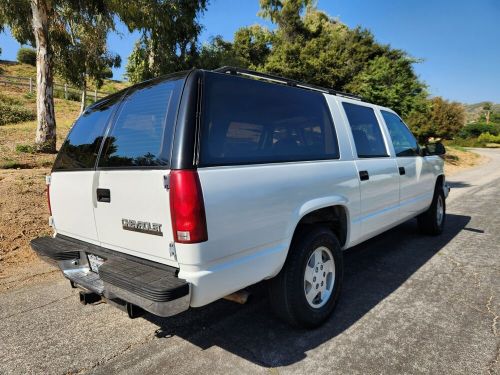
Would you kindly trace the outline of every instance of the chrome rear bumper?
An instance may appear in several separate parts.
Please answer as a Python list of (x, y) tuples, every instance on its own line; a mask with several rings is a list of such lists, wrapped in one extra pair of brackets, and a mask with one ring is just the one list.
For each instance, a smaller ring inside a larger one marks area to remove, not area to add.
[[(155, 315), (166, 317), (177, 314), (188, 309), (190, 305), (191, 289), (190, 285), (184, 280), (177, 278), (175, 268), (122, 254), (91, 244), (61, 236), (54, 237), (44, 237), (33, 240), (31, 244), (34, 251), (45, 260), (52, 264), (56, 264), (61, 270), (64, 276), (71, 281), (72, 285), (98, 294), (104, 298), (115, 302), (119, 300), (139, 307)], [(87, 255), (88, 253), (97, 255), (105, 260), (97, 273), (91, 270)]]

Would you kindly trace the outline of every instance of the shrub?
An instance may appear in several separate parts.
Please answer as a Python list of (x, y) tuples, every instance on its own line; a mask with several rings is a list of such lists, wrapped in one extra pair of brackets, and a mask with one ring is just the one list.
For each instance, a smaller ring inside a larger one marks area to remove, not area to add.
[(27, 121), (30, 121), (36, 119), (36, 114), (32, 111), (21, 106), (17, 105), (10, 105), (0, 102), (0, 126), (2, 125)]
[(491, 134), (488, 132), (484, 133), (483, 133), (477, 138), (478, 142), (486, 144), (487, 143), (500, 143), (500, 135), (495, 135)]
[(476, 123), (465, 125), (459, 133), (459, 138), (474, 138), (478, 137), (483, 133), (489, 133), (497, 136), (500, 132), (500, 125), (496, 124)]
[(35, 153), (35, 149), (34, 146), (26, 144), (20, 144), (16, 145), (16, 151), (22, 153), (28, 153), (32, 154)]
[(17, 58), (18, 62), (28, 64), (34, 66), (36, 66), (36, 52), (34, 49), (30, 48), (20, 48), (17, 54)]
[(21, 106), (22, 104), (22, 102), (17, 99), (0, 93), (0, 103), (2, 103), (6, 105), (16, 105)]

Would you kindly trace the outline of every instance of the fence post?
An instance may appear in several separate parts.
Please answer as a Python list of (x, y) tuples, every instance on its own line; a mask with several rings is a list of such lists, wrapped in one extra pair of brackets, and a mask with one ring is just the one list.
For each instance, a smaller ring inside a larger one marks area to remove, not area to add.
[(68, 98), (67, 85), (65, 82), (64, 87), (64, 97), (67, 101)]
[(94, 102), (98, 101), (97, 100), (97, 88), (95, 88), (94, 93)]
[(32, 79), (30, 76), (29, 81), (29, 93), (32, 94), (33, 92), (33, 88)]

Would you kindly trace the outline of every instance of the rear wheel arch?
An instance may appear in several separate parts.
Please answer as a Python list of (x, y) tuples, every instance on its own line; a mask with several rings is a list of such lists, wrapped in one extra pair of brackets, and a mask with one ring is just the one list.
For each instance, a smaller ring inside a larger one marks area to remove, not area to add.
[(341, 204), (335, 204), (310, 211), (302, 216), (296, 225), (292, 237), (291, 242), (293, 242), (297, 235), (298, 235), (312, 225), (322, 225), (329, 228), (337, 237), (342, 248), (346, 244), (349, 233), (349, 213), (347, 207)]

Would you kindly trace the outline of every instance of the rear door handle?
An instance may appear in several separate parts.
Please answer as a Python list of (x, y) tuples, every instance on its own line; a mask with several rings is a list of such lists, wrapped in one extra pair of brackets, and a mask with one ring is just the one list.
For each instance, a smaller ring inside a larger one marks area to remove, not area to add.
[(359, 171), (359, 176), (361, 181), (364, 181), (369, 180), (369, 175), (368, 171)]
[(399, 167), (399, 174), (401, 175), (405, 175), (406, 173), (406, 172), (404, 167)]
[(110, 203), (111, 200), (110, 195), (110, 190), (108, 189), (104, 189), (98, 188), (96, 191), (97, 197), (97, 201), (102, 202)]

